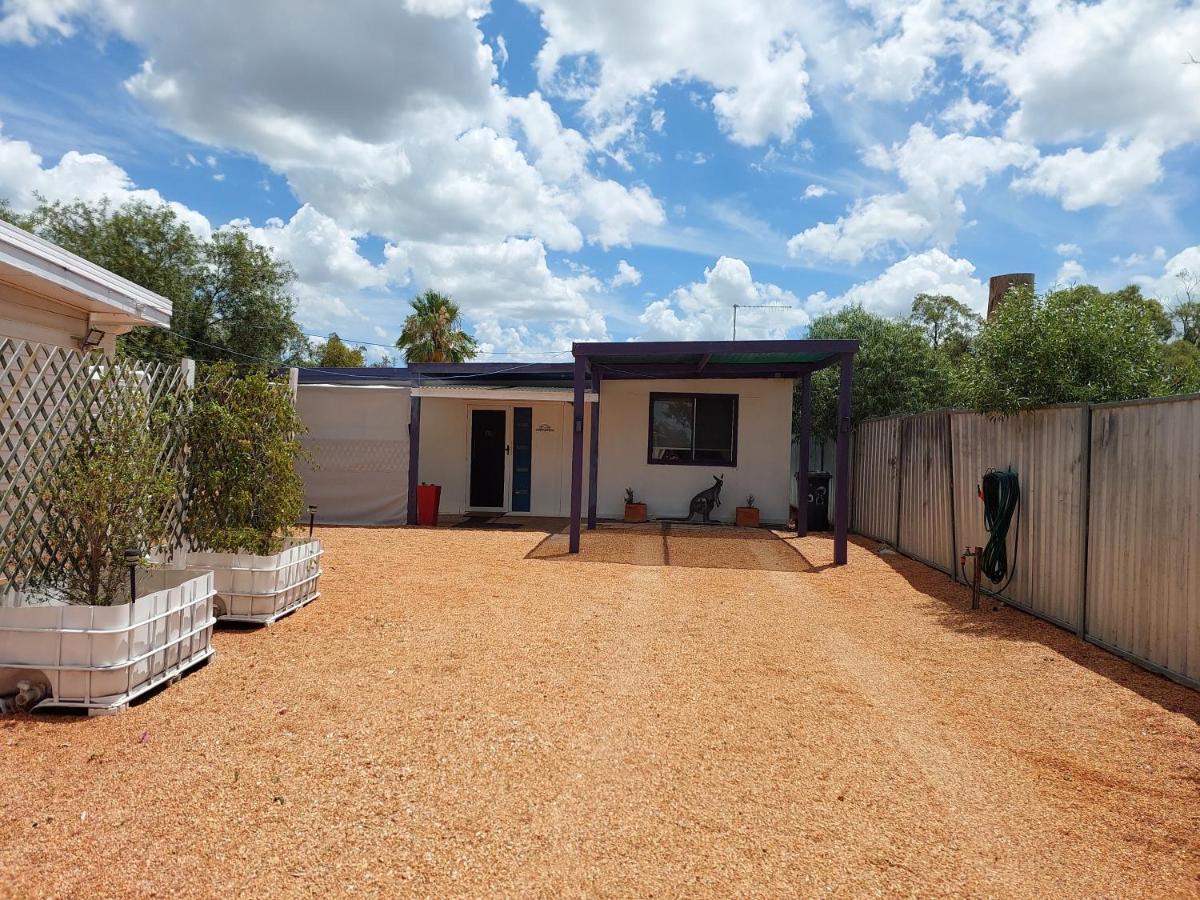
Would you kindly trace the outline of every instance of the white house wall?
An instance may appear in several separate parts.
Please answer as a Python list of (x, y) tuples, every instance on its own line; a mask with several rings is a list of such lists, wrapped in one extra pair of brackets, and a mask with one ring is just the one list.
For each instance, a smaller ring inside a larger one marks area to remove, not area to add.
[[(469, 419), (468, 410), (472, 408), (496, 408), (508, 410), (509, 443), (511, 447), (512, 411), (513, 407), (531, 407), (533, 430), (530, 515), (565, 516), (569, 514), (571, 441), (571, 404), (559, 402), (502, 402), (425, 396), (422, 400), (419, 469), (419, 480), (442, 485), (440, 512), (452, 515), (466, 513), (469, 469), (468, 439)], [(590, 412), (585, 427), (585, 437), (590, 437)], [(506, 499), (511, 501), (511, 484)]]
[[(0, 336), (78, 350), (89, 331), (87, 311), (51, 300), (13, 285), (0, 281)], [(105, 334), (99, 348), (110, 353), (114, 352), (116, 334)]]
[[(748, 494), (754, 496), (764, 522), (785, 523), (789, 515), (792, 402), (794, 383), (791, 379), (608, 380), (601, 385), (598, 515), (603, 518), (620, 518), (623, 514), (625, 488), (632, 487), (638, 499), (648, 503), (650, 517), (687, 516), (689, 498), (712, 484), (713, 475), (723, 475), (722, 504), (715, 518), (732, 521), (736, 506), (744, 504)], [(694, 465), (652, 465), (647, 462), (649, 427), (649, 395), (662, 392), (738, 394), (737, 466), (733, 467)], [(585, 506), (587, 480), (584, 476)]]

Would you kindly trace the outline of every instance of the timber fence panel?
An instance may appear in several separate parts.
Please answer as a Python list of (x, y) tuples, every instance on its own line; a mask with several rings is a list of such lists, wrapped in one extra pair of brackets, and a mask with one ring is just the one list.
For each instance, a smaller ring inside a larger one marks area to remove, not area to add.
[(898, 512), (900, 417), (863, 421), (856, 430), (854, 437), (852, 496), (852, 530), (859, 534), (891, 544), (895, 544)]
[[(998, 419), (974, 413), (956, 412), (950, 416), (955, 484), (955, 522), (960, 545), (984, 547), (988, 538), (978, 488), (986, 471), (1011, 469), (1017, 473), (1020, 491), (1020, 509), (1011, 526), (1007, 540), (1011, 580), (999, 595), (1009, 603), (1076, 631), (1081, 621), (1084, 538), (1085, 487), (1084, 407), (1070, 406), (1026, 411)], [(1003, 587), (983, 580), (985, 589)]]
[(953, 517), (950, 423), (948, 412), (940, 411), (907, 417), (901, 420), (900, 450), (899, 517), (897, 547), (901, 552), (949, 574), (953, 574), (957, 565)]
[(1087, 574), (1088, 598), (1085, 636), (1091, 641), (1200, 688), (1200, 397), (1192, 397), (1099, 406), (1092, 409), (1090, 518)]

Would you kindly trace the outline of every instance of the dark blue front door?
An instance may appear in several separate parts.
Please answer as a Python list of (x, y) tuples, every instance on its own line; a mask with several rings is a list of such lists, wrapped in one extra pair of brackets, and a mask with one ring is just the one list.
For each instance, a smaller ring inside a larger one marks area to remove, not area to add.
[(531, 511), (532, 423), (532, 407), (516, 407), (513, 411), (513, 461), (511, 510), (515, 512), (527, 512)]

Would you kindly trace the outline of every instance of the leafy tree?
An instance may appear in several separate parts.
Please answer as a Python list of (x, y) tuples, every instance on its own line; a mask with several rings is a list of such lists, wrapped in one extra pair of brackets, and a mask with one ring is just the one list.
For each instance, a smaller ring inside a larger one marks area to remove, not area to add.
[(1168, 344), (1165, 349), (1167, 388), (1169, 393), (1179, 394), (1200, 392), (1200, 347), (1186, 340), (1181, 339)]
[(1152, 396), (1165, 390), (1163, 350), (1159, 319), (1139, 292), (1121, 291), (1107, 294), (1088, 284), (1037, 295), (1027, 287), (1015, 288), (981, 330), (975, 344), (971, 364), (961, 370), (961, 392), (966, 403), (982, 412), (1007, 413), (1030, 407), (1067, 402), (1105, 402)]
[(982, 322), (982, 318), (963, 303), (948, 295), (934, 295), (922, 293), (915, 296), (911, 309), (911, 321), (923, 329), (934, 350), (944, 350), (954, 358), (967, 351)]
[[(1115, 302), (1131, 306), (1143, 312), (1158, 337), (1162, 341), (1169, 341), (1174, 335), (1174, 324), (1171, 316), (1157, 299), (1145, 297), (1142, 293), (1140, 286), (1132, 284), (1113, 292), (1109, 295)], [(1090, 285), (1078, 286), (1082, 297), (1101, 293), (1098, 288)]]
[(340, 368), (361, 367), (365, 365), (365, 347), (352, 347), (346, 344), (335, 332), (330, 334), (317, 355), (315, 362), (315, 367), (326, 368)]
[(370, 364), (370, 367), (377, 368), (391, 368), (396, 366), (396, 361), (390, 354), (384, 354), (379, 360)]
[(1175, 304), (1171, 310), (1171, 317), (1181, 328), (1183, 340), (1200, 348), (1200, 275), (1194, 274), (1188, 270), (1183, 270), (1177, 273), (1180, 285)]
[(158, 460), (179, 422), (174, 409), (165, 405), (156, 411), (152, 410), (136, 379), (117, 377), (99, 387), (95, 406), (106, 412), (83, 422), (65, 454), (46, 467), (37, 487), (40, 501), (49, 512), (43, 522), (43, 532), (50, 555), (62, 563), (47, 580), (69, 604), (114, 605), (128, 598), (124, 551), (131, 547), (148, 550), (167, 544), (170, 518), (163, 514), (164, 508), (176, 499), (180, 485), (177, 474)]
[(294, 302), (289, 293), (295, 275), (288, 264), (275, 258), (270, 250), (251, 241), (244, 230), (227, 227), (203, 242), (167, 205), (130, 201), (116, 207), (106, 198), (96, 202), (40, 202), (29, 214), (0, 213), (20, 226), (169, 299), (173, 305), (172, 329), (140, 328), (120, 338), (121, 352), (143, 358), (176, 359), (185, 355), (201, 360), (228, 359), (245, 364), (261, 358), (271, 363), (290, 361), (308, 347), (294, 319)]
[(461, 312), (457, 304), (449, 297), (432, 290), (427, 290), (411, 302), (414, 312), (406, 318), (401, 335), (396, 342), (396, 347), (403, 351), (408, 362), (462, 362), (473, 358), (477, 352), (477, 340), (461, 328)]
[(297, 438), (306, 431), (284, 386), (260, 370), (238, 377), (232, 363), (218, 363), (199, 370), (187, 419), (188, 459), (186, 528), (194, 547), (220, 552), (247, 552), (263, 554), (277, 553), (303, 509), (304, 488), (295, 464), (302, 451)]
[[(913, 413), (946, 405), (950, 395), (950, 369), (947, 360), (930, 345), (922, 328), (909, 322), (889, 319), (869, 312), (859, 307), (850, 307), (815, 319), (808, 330), (811, 339), (859, 339), (861, 348), (855, 358), (852, 392), (852, 410), (855, 423), (867, 418), (896, 414)], [(813, 375), (813, 429), (818, 436), (832, 437), (836, 434), (838, 383), (838, 372), (834, 367)]]

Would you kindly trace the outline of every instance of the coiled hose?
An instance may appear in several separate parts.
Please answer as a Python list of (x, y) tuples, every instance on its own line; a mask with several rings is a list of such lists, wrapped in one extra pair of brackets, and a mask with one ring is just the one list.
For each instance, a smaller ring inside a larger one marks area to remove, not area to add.
[(982, 573), (994, 584), (1005, 583), (996, 591), (1001, 594), (1012, 578), (1007, 551), (1007, 536), (1015, 517), (1017, 526), (1014, 536), (1014, 569), (1019, 540), (1020, 489), (1017, 474), (1011, 470), (1001, 471), (993, 469), (988, 471), (982, 478), (980, 494), (984, 504), (984, 520), (989, 536), (980, 564)]

